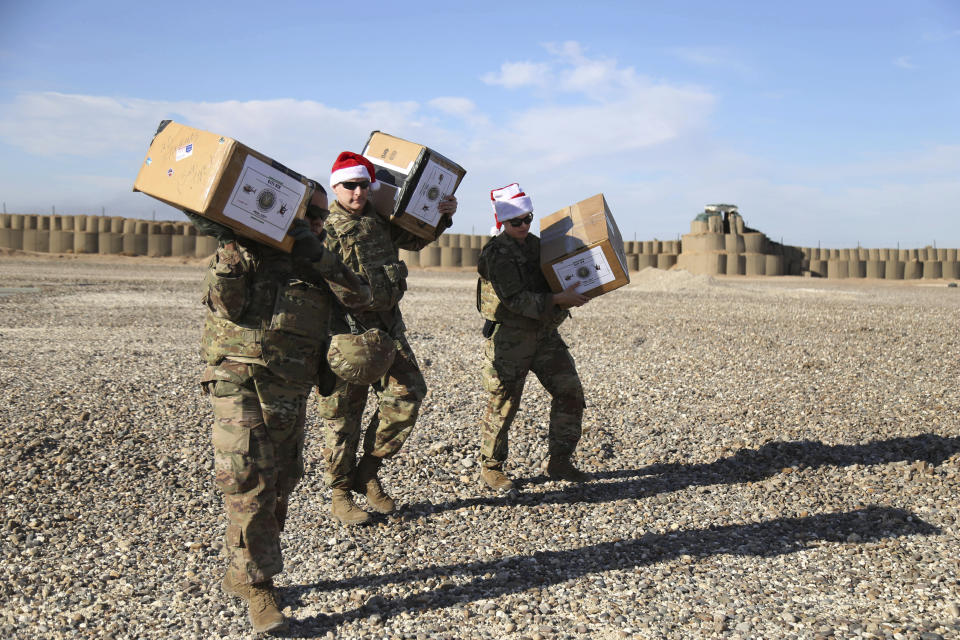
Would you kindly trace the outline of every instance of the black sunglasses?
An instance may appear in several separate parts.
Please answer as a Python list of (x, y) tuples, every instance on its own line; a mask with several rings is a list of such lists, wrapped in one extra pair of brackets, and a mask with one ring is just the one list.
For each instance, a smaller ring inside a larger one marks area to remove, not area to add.
[(533, 219), (533, 215), (532, 213), (520, 218), (514, 218), (507, 221), (510, 226), (515, 227), (520, 227), (526, 224), (527, 225), (531, 224)]
[(370, 187), (370, 181), (362, 180), (364, 181), (350, 182), (342, 182), (341, 185), (346, 189), (350, 191), (354, 191), (358, 187), (364, 190)]

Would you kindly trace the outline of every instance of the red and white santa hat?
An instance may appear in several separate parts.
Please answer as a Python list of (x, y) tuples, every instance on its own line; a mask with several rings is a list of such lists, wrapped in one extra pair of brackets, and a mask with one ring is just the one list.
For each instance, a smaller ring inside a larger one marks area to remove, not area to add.
[(496, 222), (496, 229), (500, 230), (503, 222), (513, 218), (521, 217), (533, 211), (532, 200), (523, 192), (518, 183), (513, 183), (504, 187), (491, 190), (490, 194)]
[(369, 180), (371, 190), (375, 190), (380, 186), (376, 180), (374, 166), (369, 160), (361, 155), (348, 151), (344, 151), (338, 156), (331, 169), (330, 184), (331, 188), (340, 183), (348, 181)]

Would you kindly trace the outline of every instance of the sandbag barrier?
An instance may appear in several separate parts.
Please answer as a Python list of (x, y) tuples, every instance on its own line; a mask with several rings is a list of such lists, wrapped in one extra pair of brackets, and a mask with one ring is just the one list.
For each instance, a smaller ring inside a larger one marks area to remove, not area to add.
[[(695, 220), (689, 233), (676, 240), (628, 240), (623, 245), (627, 269), (633, 273), (647, 268), (669, 269), (680, 268), (699, 274), (753, 276), (798, 275), (843, 279), (930, 280), (960, 280), (960, 250), (953, 248), (832, 248), (787, 246), (774, 242), (761, 233), (738, 226), (730, 233), (721, 233), (719, 227)], [(218, 241), (208, 236), (197, 235), (194, 227), (186, 222), (150, 221), (114, 216), (13, 214), (3, 212), (0, 216), (0, 248), (45, 253), (204, 258), (215, 253)], [(482, 248), (490, 238), (486, 235), (447, 233), (420, 251), (400, 250), (400, 258), (411, 268), (475, 269)]]
[[(678, 267), (698, 274), (759, 276), (798, 275), (839, 279), (903, 279), (960, 280), (960, 253), (957, 249), (925, 247), (920, 249), (866, 248), (814, 248), (783, 245), (767, 238), (764, 234), (748, 230), (726, 233), (708, 229), (702, 221), (694, 221), (691, 225), (691, 233), (683, 235), (678, 245), (681, 250), (677, 262)], [(632, 251), (656, 250), (656, 245), (643, 242), (625, 242), (624, 246), (629, 257)], [(628, 257), (628, 262), (632, 271), (633, 261)]]

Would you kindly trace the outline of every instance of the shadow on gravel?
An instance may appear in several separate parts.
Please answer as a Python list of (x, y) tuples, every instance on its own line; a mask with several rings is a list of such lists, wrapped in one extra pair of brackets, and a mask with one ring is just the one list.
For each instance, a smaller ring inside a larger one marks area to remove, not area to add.
[(937, 465), (960, 451), (960, 437), (947, 437), (931, 434), (921, 434), (916, 436), (895, 438), (854, 445), (828, 445), (814, 441), (783, 442), (773, 441), (757, 449), (744, 449), (729, 457), (705, 464), (692, 464), (676, 463), (651, 465), (637, 471), (615, 471), (592, 474), (597, 478), (616, 478), (657, 475), (696, 476), (696, 481), (689, 484), (710, 484), (755, 481), (780, 473), (785, 467), (798, 467), (805, 468), (831, 466), (842, 467), (856, 464), (871, 465), (908, 461), (920, 461)]
[(415, 519), (427, 513), (436, 513), (474, 506), (506, 506), (514, 504), (598, 503), (628, 498), (642, 498), (695, 486), (752, 482), (779, 474), (787, 467), (797, 469), (829, 466), (872, 465), (908, 461), (925, 462), (936, 466), (960, 451), (960, 437), (946, 437), (930, 434), (923, 434), (853, 445), (829, 445), (814, 441), (785, 442), (775, 441), (756, 449), (744, 449), (731, 456), (708, 463), (691, 464), (683, 463), (656, 464), (634, 470), (617, 470), (592, 473), (591, 479), (620, 481), (566, 486), (563, 490), (523, 493), (522, 488), (543, 484), (549, 480), (543, 476), (518, 480), (517, 484), (521, 491), (505, 495), (493, 495), (461, 499), (438, 503), (413, 503), (405, 506), (399, 515), (402, 520)]
[(903, 536), (936, 534), (941, 531), (906, 510), (874, 506), (849, 512), (823, 514), (801, 518), (782, 518), (754, 524), (732, 525), (664, 534), (647, 534), (634, 539), (592, 545), (576, 549), (538, 552), (528, 556), (507, 557), (493, 561), (434, 566), (382, 575), (362, 576), (340, 581), (327, 581), (282, 589), (284, 601), (296, 607), (301, 594), (316, 590), (375, 588), (382, 585), (456, 576), (467, 581), (459, 584), (450, 583), (400, 598), (374, 598), (375, 602), (341, 614), (317, 616), (295, 621), (291, 634), (303, 637), (318, 637), (346, 621), (378, 615), (385, 619), (406, 611), (428, 611), (568, 581), (590, 574), (643, 566), (670, 560), (684, 554), (696, 557), (705, 557), (717, 554), (770, 557), (801, 551), (813, 542), (868, 542)]

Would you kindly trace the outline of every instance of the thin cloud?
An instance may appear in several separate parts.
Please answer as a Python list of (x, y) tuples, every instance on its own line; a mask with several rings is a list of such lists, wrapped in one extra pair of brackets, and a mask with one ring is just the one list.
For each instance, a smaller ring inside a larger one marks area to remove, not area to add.
[(550, 165), (574, 164), (587, 158), (648, 148), (676, 138), (702, 124), (711, 110), (714, 98), (704, 93), (669, 87), (652, 87), (647, 89), (632, 91), (617, 99), (597, 104), (545, 107), (530, 109), (513, 117), (506, 128), (507, 133), (498, 143), (512, 153), (522, 156), (533, 156)]
[(488, 123), (487, 117), (479, 112), (476, 105), (472, 100), (461, 97), (439, 97), (429, 100), (426, 104), (430, 107), (444, 114), (456, 117), (473, 126), (479, 126)]
[(124, 100), (97, 96), (75, 95), (50, 92), (44, 93), (21, 94), (9, 105), (0, 105), (0, 138), (36, 156), (71, 155), (95, 157), (133, 148), (149, 137), (164, 112), (156, 103), (138, 99)]
[(466, 98), (456, 97), (439, 97), (433, 99), (428, 102), (429, 105), (443, 112), (465, 117), (473, 115), (476, 111), (476, 106), (474, 102)]
[(489, 149), (501, 149), (492, 157), (501, 157), (505, 154), (528, 158), (550, 167), (574, 164), (595, 156), (625, 153), (654, 146), (675, 139), (701, 127), (709, 116), (715, 101), (713, 96), (700, 88), (652, 82), (631, 67), (620, 65), (614, 58), (589, 56), (580, 44), (574, 41), (547, 43), (543, 47), (551, 58), (549, 62), (522, 64), (551, 66), (555, 80), (548, 90), (566, 94), (561, 104), (544, 103), (510, 113), (494, 132), (489, 132)]
[(581, 93), (593, 97), (609, 95), (641, 84), (642, 79), (632, 67), (621, 67), (615, 58), (601, 57), (588, 57), (585, 50), (578, 41), (567, 41), (560, 43), (545, 43), (543, 47), (554, 59), (555, 74), (558, 80), (552, 87), (562, 92)]
[(551, 72), (549, 65), (540, 63), (522, 62), (510, 62), (502, 64), (498, 72), (489, 72), (481, 76), (482, 81), (489, 85), (498, 85), (510, 89), (514, 89), (528, 86), (543, 87), (548, 84)]
[(586, 57), (585, 48), (577, 41), (568, 40), (560, 43), (548, 42), (542, 45), (545, 50), (552, 55), (563, 60), (568, 63), (577, 65), (587, 61)]
[(907, 182), (946, 181), (960, 174), (960, 145), (934, 145), (915, 149), (865, 155), (855, 162), (812, 167), (792, 167), (790, 171), (808, 181), (818, 183), (849, 183), (860, 184), (873, 181), (884, 183), (893, 182)]
[(724, 65), (724, 60), (718, 54), (716, 49), (710, 49), (686, 47), (675, 47), (667, 51), (679, 59), (701, 66), (715, 67)]
[(918, 67), (914, 64), (913, 64), (909, 56), (902, 56), (894, 60), (894, 65), (900, 68), (910, 70), (916, 69)]
[(614, 60), (589, 60), (581, 63), (565, 71), (561, 77), (561, 86), (563, 90), (588, 94), (595, 93), (607, 93), (611, 90), (618, 91), (635, 84), (637, 77), (632, 68), (619, 68)]
[(145, 148), (159, 120), (174, 119), (195, 127), (229, 135), (268, 154), (268, 149), (303, 148), (305, 143), (343, 138), (345, 134), (356, 134), (362, 139), (373, 128), (381, 127), (387, 130), (420, 126), (420, 105), (415, 102), (369, 102), (350, 110), (335, 109), (314, 101), (289, 99), (215, 102), (157, 101), (76, 95), (49, 92), (18, 95), (12, 103), (0, 105), (0, 139), (37, 156), (73, 155), (93, 158)]
[(666, 50), (669, 54), (694, 66), (718, 70), (729, 71), (744, 77), (753, 77), (757, 74), (751, 66), (738, 59), (736, 55), (726, 48), (696, 46), (698, 47), (674, 47)]

